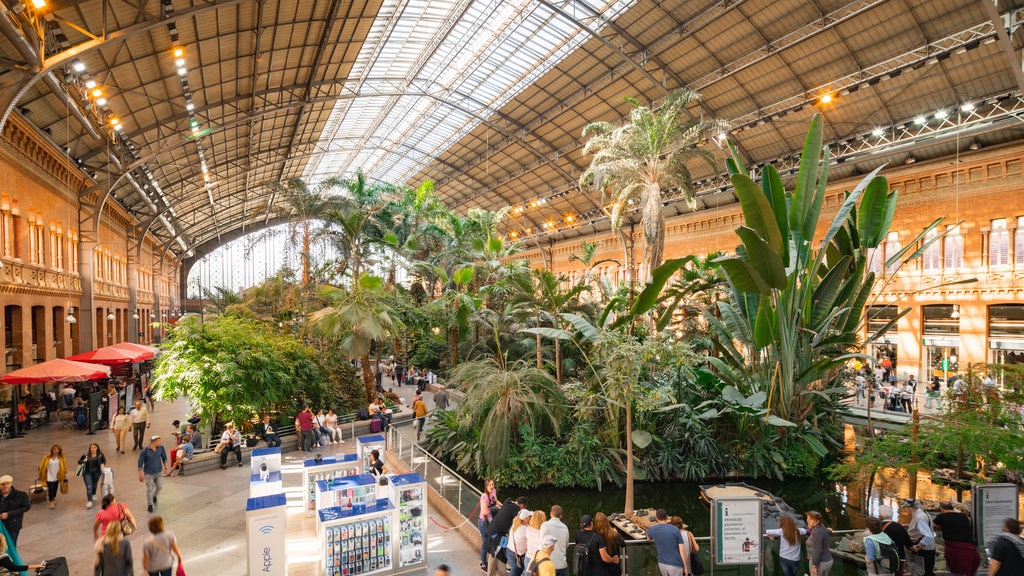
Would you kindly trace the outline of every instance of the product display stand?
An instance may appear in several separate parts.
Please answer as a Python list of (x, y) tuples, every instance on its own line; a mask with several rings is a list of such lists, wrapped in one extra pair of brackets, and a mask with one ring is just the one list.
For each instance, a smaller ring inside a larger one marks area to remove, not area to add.
[(386, 442), (384, 436), (380, 435), (359, 436), (356, 441), (356, 452), (362, 464), (362, 472), (369, 472), (370, 468), (370, 455), (373, 450), (378, 450), (381, 458), (384, 458)]
[(248, 537), (247, 562), (248, 569), (247, 573), (274, 576), (287, 576), (286, 532), (287, 522), (286, 514), (287, 500), (283, 493), (273, 495), (249, 498), (246, 507), (246, 521)]
[(321, 560), (318, 564), (317, 576), (351, 576), (390, 573), (394, 568), (393, 544), (394, 510), (388, 501), (382, 500), (383, 507), (374, 506), (359, 514), (353, 509), (346, 510), (339, 507), (318, 510), (318, 540)]
[(283, 486), (281, 470), (281, 448), (263, 448), (252, 450), (251, 457), (250, 497), (268, 496), (274, 494), (279, 494), (283, 492)]
[(335, 481), (345, 477), (356, 475), (362, 472), (362, 465), (357, 454), (351, 453), (333, 457), (324, 457), (318, 462), (313, 459), (307, 459), (303, 461), (303, 474), (302, 479), (304, 508), (307, 515), (313, 515), (316, 510), (315, 496), (316, 492), (316, 482), (330, 480)]
[(360, 474), (336, 479), (320, 480), (315, 482), (316, 491), (315, 500), (316, 511), (320, 511), (330, 508), (339, 508), (343, 511), (351, 511), (356, 514), (360, 514), (377, 507), (377, 479), (368, 474)]
[(418, 571), (422, 572), (426, 566), (427, 546), (427, 484), (422, 475), (416, 472), (407, 474), (389, 476), (389, 484), (390, 500), (394, 503), (398, 517), (397, 531), (395, 538), (397, 549), (396, 555), (398, 562), (396, 573)]

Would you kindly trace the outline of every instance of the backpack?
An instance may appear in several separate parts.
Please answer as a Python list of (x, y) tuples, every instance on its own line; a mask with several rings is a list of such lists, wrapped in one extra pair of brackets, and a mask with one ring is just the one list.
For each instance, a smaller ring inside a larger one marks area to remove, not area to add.
[(538, 561), (535, 555), (529, 566), (525, 576), (538, 576), (539, 570), (539, 565), (546, 561), (550, 561), (549, 557), (542, 558)]
[(358, 410), (358, 420), (369, 420), (370, 418), (369, 412), (367, 407), (360, 407)]
[(870, 538), (877, 549), (874, 562), (875, 570), (876, 574), (896, 574), (900, 567), (900, 560), (897, 548), (894, 543), (883, 544), (874, 538)]
[(595, 541), (592, 533), (590, 542), (584, 544), (580, 542), (575, 543), (573, 553), (572, 576), (591, 576), (591, 570), (589, 546)]

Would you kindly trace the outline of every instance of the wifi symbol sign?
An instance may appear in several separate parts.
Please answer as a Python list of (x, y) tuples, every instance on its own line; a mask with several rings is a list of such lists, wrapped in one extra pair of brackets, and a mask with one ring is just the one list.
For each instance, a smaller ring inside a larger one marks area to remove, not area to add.
[(264, 525), (258, 529), (259, 533), (266, 535), (270, 534), (273, 530), (273, 526), (271, 525)]

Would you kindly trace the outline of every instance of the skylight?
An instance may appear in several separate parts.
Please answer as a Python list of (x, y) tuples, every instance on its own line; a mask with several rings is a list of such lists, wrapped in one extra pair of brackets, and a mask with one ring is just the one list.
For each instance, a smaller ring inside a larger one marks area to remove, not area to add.
[[(486, 119), (591, 37), (580, 25), (534, 0), (385, 0), (364, 44), (345, 88), (358, 96), (338, 101), (318, 142), (328, 152), (310, 162), (304, 175), (307, 180), (329, 175), (350, 175), (361, 167), (372, 180), (403, 183), (424, 165)], [(595, 4), (558, 0), (561, 9), (601, 15), (601, 21), (612, 21), (634, 4), (636, 0), (602, 0)]]

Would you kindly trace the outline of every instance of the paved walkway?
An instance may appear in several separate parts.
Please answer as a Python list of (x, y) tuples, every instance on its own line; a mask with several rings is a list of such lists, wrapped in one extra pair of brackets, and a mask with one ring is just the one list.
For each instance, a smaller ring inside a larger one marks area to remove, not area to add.
[[(176, 534), (185, 559), (185, 566), (190, 576), (235, 576), (247, 574), (246, 559), (245, 507), (248, 494), (249, 466), (239, 467), (165, 479), (156, 513), (164, 517), (167, 528)], [(38, 465), (52, 443), (62, 445), (71, 473), (78, 458), (93, 441), (100, 446), (115, 471), (115, 486), (118, 499), (131, 509), (139, 524), (139, 532), (128, 538), (135, 558), (135, 574), (142, 574), (141, 545), (148, 534), (144, 483), (137, 481), (137, 452), (116, 453), (113, 435), (106, 430), (90, 436), (80, 431), (58, 429), (56, 422), (27, 433), (23, 438), (0, 441), (0, 474), (12, 474), (18, 489), (27, 490), (37, 476)], [(97, 508), (86, 509), (84, 482), (71, 476), (69, 495), (58, 497), (56, 509), (48, 509), (45, 503), (37, 504), (26, 514), (18, 548), (24, 560), (32, 563), (58, 556), (67, 557), (72, 576), (92, 576), (92, 525)], [(289, 576), (314, 576), (317, 554), (314, 519), (303, 514), (300, 488), (302, 452), (294, 451), (283, 455), (283, 479), (288, 500)], [(447, 533), (431, 522), (428, 533), (428, 575), (439, 563), (449, 563), (455, 576), (463, 576), (477, 572), (477, 552), (456, 533)], [(150, 434), (171, 438), (171, 420), (184, 418), (187, 408), (184, 399), (173, 403), (157, 402)], [(348, 439), (345, 445), (326, 446), (319, 451), (325, 455), (355, 451), (355, 442)], [(410, 405), (413, 389), (403, 386), (394, 390)], [(425, 396), (429, 408), (433, 406), (430, 393)]]

